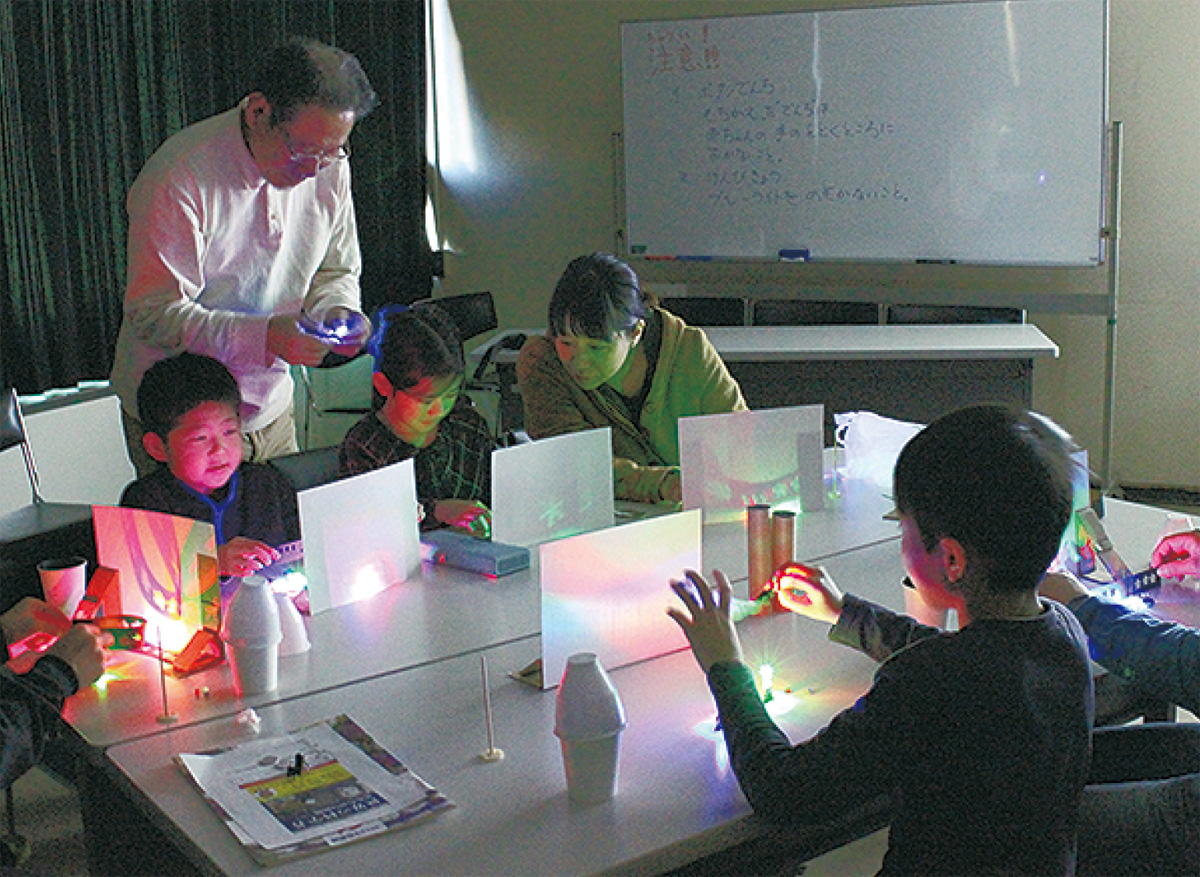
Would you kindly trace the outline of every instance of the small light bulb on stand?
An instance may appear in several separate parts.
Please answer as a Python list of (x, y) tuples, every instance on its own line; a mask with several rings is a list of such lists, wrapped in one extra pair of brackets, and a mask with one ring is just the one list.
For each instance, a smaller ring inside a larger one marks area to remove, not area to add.
[(774, 696), (773, 686), (774, 680), (774, 674), (773, 667), (768, 664), (762, 664), (759, 669), (759, 673), (761, 688), (761, 695), (764, 703), (770, 703)]

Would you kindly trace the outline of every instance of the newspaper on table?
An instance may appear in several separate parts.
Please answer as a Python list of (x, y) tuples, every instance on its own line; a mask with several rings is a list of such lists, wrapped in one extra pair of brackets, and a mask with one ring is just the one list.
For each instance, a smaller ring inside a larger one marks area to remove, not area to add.
[(179, 754), (176, 759), (256, 862), (272, 864), (399, 828), (455, 805), (413, 773), (345, 714), (280, 736), (251, 740), (220, 751)]

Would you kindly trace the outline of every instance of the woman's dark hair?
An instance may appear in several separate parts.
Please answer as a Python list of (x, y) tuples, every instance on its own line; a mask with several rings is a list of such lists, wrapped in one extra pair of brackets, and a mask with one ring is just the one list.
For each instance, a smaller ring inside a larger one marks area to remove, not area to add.
[(205, 403), (215, 402), (228, 404), (237, 414), (241, 400), (239, 386), (233, 375), (223, 363), (208, 356), (184, 352), (155, 363), (143, 375), (137, 391), (138, 416), (146, 432), (155, 434), (166, 443), (170, 432), (187, 413)]
[(548, 324), (553, 335), (573, 334), (606, 341), (611, 340), (619, 333), (631, 331), (646, 316), (645, 305), (655, 303), (643, 294), (636, 275), (628, 265), (612, 254), (598, 252), (571, 260), (558, 282), (549, 305)]
[(268, 51), (263, 58), (251, 84), (250, 91), (263, 93), (272, 109), (271, 121), (274, 126), (290, 121), (299, 109), (309, 104), (338, 112), (352, 112), (356, 122), (367, 115), (377, 104), (377, 97), (358, 60), (352, 55), (342, 50), (308, 38), (294, 37)]
[(942, 537), (956, 538), (982, 566), (990, 587), (1001, 592), (1035, 588), (1056, 553), (1073, 510), (1073, 441), (1055, 422), (1037, 413), (994, 405), (966, 407), (941, 417), (916, 435), (901, 451), (894, 470), (894, 492), (897, 510), (913, 519), (928, 550)]
[(465, 371), (465, 362), (459, 333), (454, 323), (446, 313), (434, 303), (422, 302), (410, 307), (397, 305), (382, 309), (376, 316), (377, 325), (368, 349), (375, 356), (375, 370), (382, 372), (396, 390), (412, 388), (424, 377), (436, 379), (452, 375), (461, 376)]

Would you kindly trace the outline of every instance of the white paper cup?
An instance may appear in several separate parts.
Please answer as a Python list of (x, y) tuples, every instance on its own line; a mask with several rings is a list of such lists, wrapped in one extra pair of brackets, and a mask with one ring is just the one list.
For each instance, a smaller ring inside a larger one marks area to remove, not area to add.
[(560, 737), (565, 769), (569, 799), (579, 804), (597, 804), (611, 799), (616, 791), (617, 771), (620, 732), (599, 739), (575, 740)]
[(304, 620), (290, 596), (284, 593), (276, 593), (275, 598), (278, 606), (282, 638), (278, 647), (280, 657), (285, 657), (306, 652), (311, 648)]
[(238, 693), (245, 695), (251, 695), (273, 691), (278, 686), (278, 673), (279, 651), (278, 646), (258, 647), (235, 646), (227, 644), (228, 655)]
[(45, 601), (60, 611), (69, 618), (73, 615), (83, 597), (86, 587), (86, 561), (84, 557), (72, 556), (47, 559), (39, 563), (37, 567), (42, 584)]

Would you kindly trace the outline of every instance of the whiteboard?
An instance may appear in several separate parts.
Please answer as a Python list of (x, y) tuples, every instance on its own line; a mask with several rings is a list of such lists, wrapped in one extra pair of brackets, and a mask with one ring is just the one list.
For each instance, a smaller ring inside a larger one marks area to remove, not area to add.
[(626, 233), (630, 255), (654, 257), (922, 261), (994, 264), (1093, 265), (1100, 261), (1106, 116), (1106, 0), (1010, 0), (630, 23), (622, 24)]

